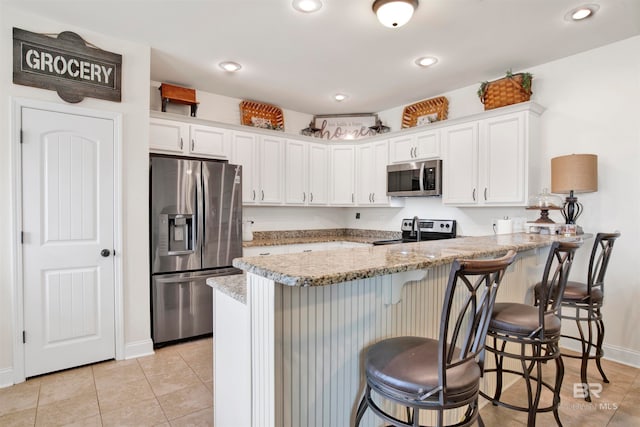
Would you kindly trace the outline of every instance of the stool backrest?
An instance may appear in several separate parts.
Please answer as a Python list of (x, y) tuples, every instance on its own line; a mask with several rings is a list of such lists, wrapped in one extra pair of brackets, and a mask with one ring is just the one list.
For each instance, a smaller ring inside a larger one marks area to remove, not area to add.
[(539, 314), (539, 326), (532, 336), (539, 333), (544, 339), (544, 321), (545, 317), (551, 314), (558, 315), (564, 291), (572, 265), (575, 252), (582, 244), (583, 240), (575, 240), (571, 241), (561, 242), (556, 241), (551, 245), (545, 266), (538, 296)]
[(604, 279), (607, 269), (615, 240), (622, 235), (618, 232), (612, 233), (597, 233), (590, 257), (588, 275), (588, 294), (591, 295), (591, 288), (598, 287), (604, 292)]
[(517, 252), (510, 250), (507, 254), (500, 258), (488, 260), (457, 260), (453, 262), (448, 281), (441, 319), (439, 341), (439, 361), (438, 365), (441, 390), (446, 390), (446, 371), (471, 359), (477, 359), (483, 350), (488, 327), (495, 301), (497, 291), (506, 269), (514, 260)]

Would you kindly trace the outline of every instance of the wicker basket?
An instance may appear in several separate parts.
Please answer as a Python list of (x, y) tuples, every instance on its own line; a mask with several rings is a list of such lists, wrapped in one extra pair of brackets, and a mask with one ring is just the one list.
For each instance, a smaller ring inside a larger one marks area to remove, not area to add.
[(418, 120), (420, 117), (434, 114), (437, 121), (439, 121), (447, 119), (448, 111), (448, 101), (446, 97), (437, 97), (418, 102), (405, 107), (403, 111), (402, 120), (402, 128), (414, 127), (418, 124)]
[(483, 94), (480, 98), (485, 110), (488, 110), (522, 102), (529, 101), (532, 93), (530, 89), (527, 91), (522, 87), (523, 76), (522, 72), (508, 77), (493, 81), (488, 83)]
[(253, 101), (244, 100), (240, 103), (241, 123), (243, 125), (251, 126), (284, 131), (284, 119), (282, 110), (278, 107), (269, 104)]

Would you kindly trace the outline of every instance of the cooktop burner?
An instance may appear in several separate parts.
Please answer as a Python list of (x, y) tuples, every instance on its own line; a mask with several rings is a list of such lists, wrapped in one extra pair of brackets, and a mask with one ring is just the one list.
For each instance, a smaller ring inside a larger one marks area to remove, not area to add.
[(416, 217), (411, 219), (403, 219), (401, 227), (402, 234), (402, 238), (398, 239), (375, 241), (372, 245), (382, 245), (404, 243), (455, 238), (456, 236), (456, 220), (450, 220), (420, 219)]

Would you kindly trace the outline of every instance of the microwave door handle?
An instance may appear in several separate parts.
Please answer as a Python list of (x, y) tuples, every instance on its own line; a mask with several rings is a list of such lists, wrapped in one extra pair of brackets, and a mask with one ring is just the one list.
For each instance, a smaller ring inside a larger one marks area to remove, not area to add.
[(421, 163), (420, 170), (419, 181), (420, 191), (425, 191), (424, 178), (424, 174), (425, 164), (423, 163)]

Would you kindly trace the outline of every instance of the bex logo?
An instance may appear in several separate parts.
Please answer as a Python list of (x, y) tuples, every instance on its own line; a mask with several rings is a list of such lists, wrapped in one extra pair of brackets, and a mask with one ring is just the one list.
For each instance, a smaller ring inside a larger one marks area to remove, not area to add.
[(573, 383), (573, 398), (586, 398), (590, 393), (594, 398), (599, 398), (603, 388), (602, 384), (598, 383)]

